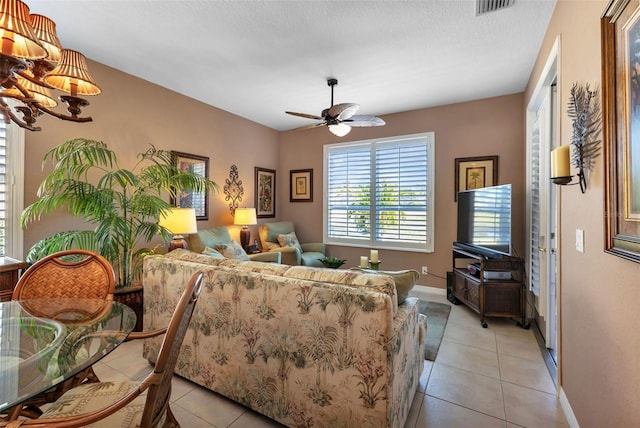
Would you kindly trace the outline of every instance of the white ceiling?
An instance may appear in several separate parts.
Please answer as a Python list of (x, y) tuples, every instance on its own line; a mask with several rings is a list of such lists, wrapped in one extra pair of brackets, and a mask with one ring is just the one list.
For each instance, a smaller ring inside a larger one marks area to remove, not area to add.
[(352, 102), (361, 104), (359, 113), (382, 116), (392, 113), (519, 92), (525, 89), (556, 0), (516, 0), (515, 5), (492, 13), (475, 17), (475, 0), (369, 1), (343, 0), (330, 1), (308, 0), (291, 1), (263, 0), (244, 1), (112, 0), (25, 0), (33, 13), (45, 14), (56, 22), (59, 37), (64, 47), (77, 50), (94, 60), (277, 130), (286, 130), (313, 123), (312, 120), (286, 115), (285, 110), (316, 114), (330, 106), (330, 90), (325, 79), (335, 77), (340, 81), (335, 90), (335, 103)]

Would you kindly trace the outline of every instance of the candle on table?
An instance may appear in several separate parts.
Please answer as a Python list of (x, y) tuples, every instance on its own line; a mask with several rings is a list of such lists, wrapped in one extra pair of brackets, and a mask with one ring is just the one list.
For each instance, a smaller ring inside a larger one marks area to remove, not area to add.
[(367, 268), (368, 264), (368, 261), (366, 256), (361, 256), (360, 259), (360, 267), (363, 268)]
[(370, 261), (376, 263), (378, 262), (378, 250), (371, 250), (370, 253)]
[(570, 145), (563, 145), (553, 150), (551, 153), (552, 178), (559, 177), (566, 177), (570, 176)]

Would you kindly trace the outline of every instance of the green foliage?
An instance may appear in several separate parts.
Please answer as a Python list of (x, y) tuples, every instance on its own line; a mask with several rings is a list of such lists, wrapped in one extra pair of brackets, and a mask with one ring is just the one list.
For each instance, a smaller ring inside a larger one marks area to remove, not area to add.
[(105, 257), (115, 267), (117, 287), (130, 286), (142, 271), (142, 257), (155, 251), (150, 248), (138, 248), (159, 234), (165, 241), (170, 239), (169, 232), (157, 224), (160, 216), (172, 207), (166, 200), (168, 195), (175, 197), (179, 191), (205, 192), (218, 190), (216, 183), (200, 175), (179, 169), (174, 164), (170, 151), (159, 150), (152, 146), (145, 152), (138, 154), (136, 164), (130, 169), (122, 168), (119, 164), (116, 154), (102, 142), (80, 138), (65, 142), (47, 152), (42, 160), (43, 171), (50, 161), (54, 167), (40, 185), (38, 191), (39, 199), (24, 210), (21, 219), (23, 229), (31, 222), (40, 220), (41, 216), (62, 209), (77, 217), (81, 217), (95, 227), (92, 231), (76, 230), (64, 232), (51, 236), (36, 244), (29, 252), (28, 259), (32, 262), (50, 253), (68, 248), (81, 248), (96, 251)]

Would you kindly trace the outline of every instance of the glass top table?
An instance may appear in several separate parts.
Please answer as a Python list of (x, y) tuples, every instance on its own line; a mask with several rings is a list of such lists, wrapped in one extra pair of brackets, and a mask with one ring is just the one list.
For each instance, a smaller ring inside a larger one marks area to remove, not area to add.
[(4, 302), (0, 303), (0, 413), (68, 379), (97, 362), (122, 343), (135, 326), (136, 320), (135, 312), (126, 305), (101, 299), (39, 299)]

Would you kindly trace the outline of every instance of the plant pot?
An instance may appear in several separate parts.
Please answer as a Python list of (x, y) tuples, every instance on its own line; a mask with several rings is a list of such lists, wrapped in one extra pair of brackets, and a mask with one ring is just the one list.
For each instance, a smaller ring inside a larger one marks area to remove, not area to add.
[(114, 291), (114, 301), (127, 305), (133, 310), (137, 318), (135, 327), (133, 331), (140, 332), (143, 328), (143, 289), (142, 285), (136, 285), (117, 289)]

